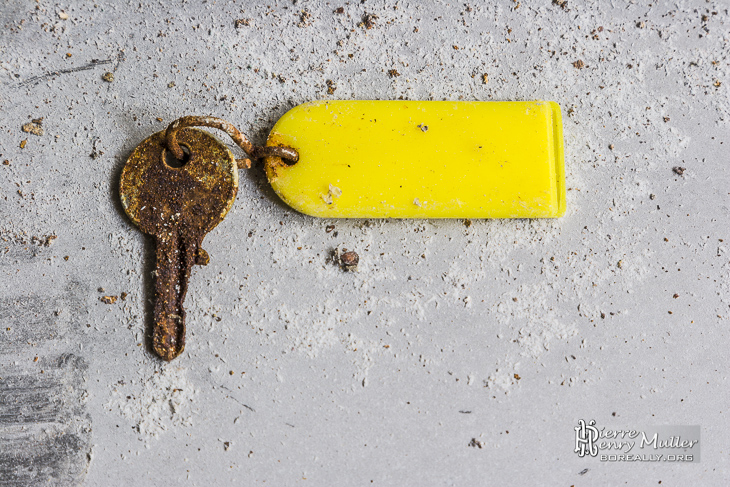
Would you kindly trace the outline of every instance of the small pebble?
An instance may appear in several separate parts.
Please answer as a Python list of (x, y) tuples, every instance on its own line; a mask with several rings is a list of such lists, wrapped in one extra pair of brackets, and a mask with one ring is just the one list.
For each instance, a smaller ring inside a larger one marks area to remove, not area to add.
[(340, 254), (340, 261), (341, 265), (346, 269), (344, 270), (352, 271), (356, 270), (359, 263), (359, 256), (356, 252), (352, 251), (348, 251)]
[(484, 447), (484, 443), (483, 442), (476, 439), (477, 438), (472, 438), (468, 445), (470, 447), (482, 449)]
[(38, 119), (38, 121), (33, 121), (23, 125), (22, 130), (23, 132), (30, 133), (37, 136), (41, 136), (45, 133), (39, 121), (43, 119)]

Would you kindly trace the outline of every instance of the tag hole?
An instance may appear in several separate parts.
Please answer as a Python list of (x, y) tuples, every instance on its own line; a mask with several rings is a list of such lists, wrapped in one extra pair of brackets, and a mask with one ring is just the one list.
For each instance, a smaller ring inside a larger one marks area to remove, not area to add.
[(186, 165), (190, 158), (190, 150), (186, 145), (180, 144), (181, 147), (184, 153), (184, 157), (181, 159), (177, 159), (173, 153), (169, 150), (165, 150), (165, 162), (169, 167), (174, 168), (180, 168)]

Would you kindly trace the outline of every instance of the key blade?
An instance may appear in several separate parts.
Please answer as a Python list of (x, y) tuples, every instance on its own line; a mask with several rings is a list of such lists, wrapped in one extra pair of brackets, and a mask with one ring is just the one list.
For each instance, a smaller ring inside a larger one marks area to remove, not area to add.
[(153, 350), (158, 356), (167, 361), (171, 361), (183, 352), (185, 345), (185, 311), (183, 306), (192, 266), (196, 263), (199, 245), (194, 242), (187, 242), (177, 233), (155, 236), (156, 252), (155, 298), (153, 334)]

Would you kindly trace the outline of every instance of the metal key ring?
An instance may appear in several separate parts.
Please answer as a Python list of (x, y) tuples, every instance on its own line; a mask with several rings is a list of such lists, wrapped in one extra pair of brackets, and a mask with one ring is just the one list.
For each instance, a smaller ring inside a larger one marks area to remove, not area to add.
[[(246, 154), (255, 159), (271, 156), (279, 157), (289, 165), (295, 164), (299, 158), (299, 154), (295, 149), (284, 146), (254, 146), (234, 125), (227, 121), (216, 117), (192, 116), (186, 116), (173, 121), (166, 130), (166, 139), (167, 147), (177, 159), (184, 159), (185, 154), (178, 142), (176, 135), (179, 130), (186, 127), (202, 126), (220, 129), (228, 134), (232, 139)], [(252, 162), (248, 159), (237, 159), (238, 164), (250, 168)]]

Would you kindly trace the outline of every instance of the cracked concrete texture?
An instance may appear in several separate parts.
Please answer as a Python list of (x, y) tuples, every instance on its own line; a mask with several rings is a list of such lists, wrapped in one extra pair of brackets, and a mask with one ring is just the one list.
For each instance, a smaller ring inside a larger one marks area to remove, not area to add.
[[(531, 484), (538, 478), (547, 485), (721, 485), (730, 478), (724, 440), (729, 424), (724, 412), (727, 320), (730, 315), (730, 260), (728, 250), (729, 12), (724, 2), (495, 2), (488, 5), (439, 2), (202, 2), (53, 3), (41, 2), (8, 2), (0, 6), (0, 269), (3, 285), (0, 289), (0, 408), (0, 485), (177, 485), (230, 484), (396, 485)], [(316, 220), (293, 212), (277, 199), (260, 168), (241, 173), (241, 188), (231, 213), (204, 241), (212, 263), (193, 270), (187, 302), (188, 332), (185, 354), (167, 365), (146, 350), (153, 246), (124, 216), (116, 190), (123, 162), (142, 140), (184, 114), (214, 115), (231, 121), (260, 145), (279, 116), (296, 105), (315, 99), (400, 99), (555, 100), (563, 107), (569, 212), (561, 220), (447, 221)], [(615, 465), (573, 454), (577, 420), (595, 419), (602, 428), (623, 429), (654, 425), (702, 425), (701, 464)], [(358, 272), (343, 272), (331, 258), (341, 248), (358, 251)]]

